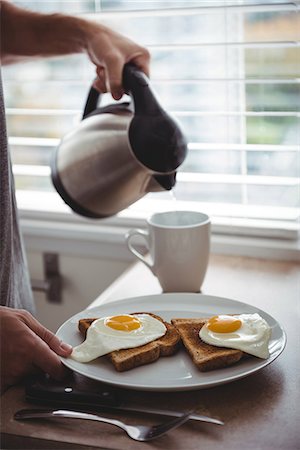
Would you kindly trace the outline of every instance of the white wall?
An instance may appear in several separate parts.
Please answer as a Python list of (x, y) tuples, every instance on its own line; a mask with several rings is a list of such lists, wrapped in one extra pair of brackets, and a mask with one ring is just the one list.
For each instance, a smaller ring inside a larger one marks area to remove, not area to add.
[[(55, 332), (62, 323), (76, 313), (84, 309), (124, 271), (128, 267), (128, 262), (111, 259), (94, 258), (75, 255), (59, 254), (59, 261), (60, 271), (63, 278), (63, 282), (62, 303), (49, 303), (46, 298), (46, 294), (34, 291), (34, 295), (37, 311), (37, 319), (45, 326), (49, 329)], [(27, 254), (31, 279), (44, 280), (42, 252), (32, 251), (28, 249)]]

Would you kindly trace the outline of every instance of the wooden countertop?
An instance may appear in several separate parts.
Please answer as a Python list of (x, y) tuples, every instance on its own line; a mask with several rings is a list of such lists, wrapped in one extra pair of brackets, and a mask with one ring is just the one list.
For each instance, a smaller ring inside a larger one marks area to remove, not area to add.
[[(287, 345), (283, 353), (270, 365), (255, 374), (228, 384), (208, 389), (186, 392), (162, 393), (156, 392), (122, 391), (125, 397), (132, 402), (153, 406), (158, 404), (171, 408), (188, 408), (196, 403), (199, 407), (197, 411), (225, 420), (225, 426), (221, 427), (191, 421), (158, 440), (146, 444), (133, 442), (121, 431), (109, 425), (76, 421), (76, 426), (73, 421), (55, 422), (45, 421), (17, 422), (13, 420), (13, 413), (19, 409), (33, 406), (24, 401), (24, 389), (22, 385), (11, 388), (1, 397), (1, 423), (2, 437), (1, 448), (59, 449), (123, 449), (162, 448), (196, 450), (202, 448), (206, 450), (229, 449), (278, 449), (291, 450), (300, 448), (300, 396), (299, 392), (300, 382), (300, 263), (264, 260), (232, 256), (212, 256), (203, 288), (204, 294), (226, 297), (248, 303), (269, 313), (282, 325), (287, 335)], [(122, 298), (160, 293), (161, 289), (151, 272), (139, 262), (128, 270), (90, 305), (94, 306)], [(126, 421), (140, 421), (142, 417), (122, 413), (117, 416)]]

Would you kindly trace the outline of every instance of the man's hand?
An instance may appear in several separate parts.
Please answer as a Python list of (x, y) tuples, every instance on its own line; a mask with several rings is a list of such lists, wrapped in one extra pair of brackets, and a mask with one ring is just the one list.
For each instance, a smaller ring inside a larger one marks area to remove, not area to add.
[(44, 327), (27, 311), (4, 307), (0, 307), (0, 329), (1, 375), (1, 391), (16, 383), (26, 375), (36, 371), (39, 369), (47, 373), (52, 377), (56, 379), (62, 379), (67, 372), (67, 370), (62, 364), (58, 355), (65, 357), (69, 356), (72, 351), (72, 347), (67, 344), (63, 343), (50, 331)]
[(88, 35), (87, 45), (87, 52), (92, 62), (97, 66), (96, 70), (98, 77), (93, 86), (101, 92), (111, 92), (112, 96), (117, 100), (121, 98), (124, 92), (122, 85), (122, 78), (123, 68), (126, 63), (131, 62), (141, 69), (149, 77), (150, 54), (147, 49), (137, 44), (129, 39), (102, 25), (91, 26), (91, 31)]
[(91, 60), (96, 66), (97, 78), (94, 86), (101, 92), (106, 92), (110, 91), (115, 99), (120, 99), (124, 93), (122, 85), (122, 73), (124, 65), (129, 62), (136, 64), (139, 68), (149, 76), (150, 55), (148, 50), (102, 24), (79, 17), (62, 14), (43, 14), (23, 9), (8, 1), (0, 0), (1, 10), (1, 25), (0, 29), (1, 35), (1, 64), (9, 64), (38, 57), (44, 57), (64, 55), (86, 52)]

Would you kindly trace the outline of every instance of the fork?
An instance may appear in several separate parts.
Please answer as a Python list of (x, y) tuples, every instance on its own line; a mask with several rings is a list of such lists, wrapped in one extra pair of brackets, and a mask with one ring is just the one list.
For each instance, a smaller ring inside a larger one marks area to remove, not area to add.
[(129, 425), (124, 423), (119, 420), (112, 419), (94, 414), (81, 411), (77, 411), (60, 409), (23, 409), (15, 413), (14, 418), (16, 420), (23, 420), (39, 418), (53, 418), (57, 419), (62, 418), (67, 418), (91, 420), (114, 425), (124, 430), (131, 439), (138, 441), (147, 441), (155, 439), (178, 427), (187, 421), (192, 413), (191, 411), (180, 416), (154, 426), (134, 425)]

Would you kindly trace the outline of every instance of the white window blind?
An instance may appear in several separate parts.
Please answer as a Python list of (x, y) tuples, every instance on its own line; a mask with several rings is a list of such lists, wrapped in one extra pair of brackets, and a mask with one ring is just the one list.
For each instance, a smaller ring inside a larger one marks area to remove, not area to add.
[[(154, 210), (170, 208), (191, 208), (208, 212), (216, 225), (243, 225), (250, 233), (257, 229), (273, 236), (276, 229), (284, 236), (295, 237), (299, 228), (300, 190), (300, 1), (207, 1), (87, 0), (77, 1), (15, 1), (14, 3), (44, 12), (61, 11), (85, 16), (105, 23), (149, 48), (152, 56), (151, 82), (163, 105), (180, 123), (188, 139), (189, 151), (186, 160), (178, 172), (176, 185), (172, 192), (150, 194), (129, 208), (126, 215), (147, 214)], [(30, 207), (45, 207), (45, 198), (51, 198), (52, 208), (60, 209), (61, 201), (51, 184), (49, 162), (53, 151), (62, 136), (71, 129), (80, 118), (90, 84), (94, 77), (94, 68), (84, 55), (67, 56), (7, 67), (3, 71), (9, 133), (18, 197), (26, 200)], [(105, 96), (105, 102), (113, 101), (109, 96)]]

